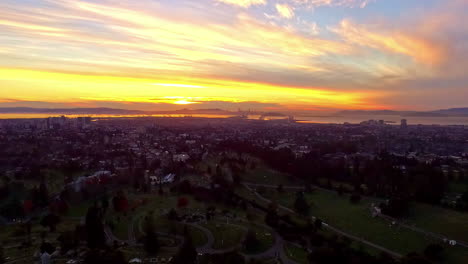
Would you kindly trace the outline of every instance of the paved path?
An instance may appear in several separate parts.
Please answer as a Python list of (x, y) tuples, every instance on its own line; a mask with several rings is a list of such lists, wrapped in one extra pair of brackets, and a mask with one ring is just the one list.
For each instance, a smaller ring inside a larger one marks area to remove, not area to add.
[[(280, 258), (283, 264), (298, 264), (298, 263), (290, 259), (287, 255), (284, 249), (284, 241), (280, 235), (275, 230), (268, 226), (256, 223), (254, 224), (271, 231), (275, 239), (275, 243), (267, 250), (261, 253), (255, 254), (247, 254), (241, 253), (246, 259), (274, 257)], [(210, 230), (196, 223), (184, 223), (192, 227), (201, 230), (205, 234), (207, 241), (204, 245), (197, 247), (197, 252), (204, 254), (220, 254), (229, 252), (240, 249), (242, 245), (238, 245), (224, 249), (213, 249), (215, 238)], [(128, 226), (128, 240), (121, 240), (116, 237), (107, 225), (104, 230), (107, 237), (110, 241), (117, 241), (123, 243), (127, 243), (131, 246), (137, 246), (134, 229), (137, 217), (134, 217)], [(182, 244), (184, 240), (183, 236), (171, 234), (163, 232), (157, 232), (157, 234), (164, 236), (173, 237), (180, 240)], [(230, 225), (241, 228), (247, 231), (247, 227), (231, 223)], [(137, 227), (141, 229), (141, 224)], [(245, 221), (244, 219), (239, 221)]]

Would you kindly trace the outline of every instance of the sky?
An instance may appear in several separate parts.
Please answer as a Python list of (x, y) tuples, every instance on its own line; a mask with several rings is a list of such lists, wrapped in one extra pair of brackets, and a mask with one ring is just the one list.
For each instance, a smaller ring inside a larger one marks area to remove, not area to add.
[(137, 0), (0, 0), (0, 107), (107, 107), (146, 110), (159, 110), (220, 108), (229, 110), (246, 109), (268, 111), (332, 111), (340, 109), (364, 109), (425, 110), (468, 106), (468, 23), (464, 22), (468, 11), (468, 0)]

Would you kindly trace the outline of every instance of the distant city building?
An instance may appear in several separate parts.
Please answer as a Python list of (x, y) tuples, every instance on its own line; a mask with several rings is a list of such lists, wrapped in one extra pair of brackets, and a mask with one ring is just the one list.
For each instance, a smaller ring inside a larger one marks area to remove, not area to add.
[(401, 122), (401, 127), (402, 129), (406, 129), (407, 127), (407, 120), (406, 119), (402, 119)]

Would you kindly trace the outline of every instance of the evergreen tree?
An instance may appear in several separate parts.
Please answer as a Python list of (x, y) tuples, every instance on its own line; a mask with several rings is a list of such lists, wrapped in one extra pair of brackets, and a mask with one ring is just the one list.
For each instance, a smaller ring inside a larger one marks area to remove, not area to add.
[(176, 256), (174, 260), (174, 264), (192, 264), (196, 263), (197, 257), (197, 252), (193, 244), (192, 238), (188, 231), (186, 227), (184, 227), (184, 242)]
[(105, 246), (105, 235), (104, 228), (102, 220), (102, 214), (101, 209), (94, 205), (88, 209), (86, 217), (86, 224), (85, 222), (87, 234), (88, 247), (93, 249), (96, 248), (101, 248)]
[(45, 178), (43, 177), (41, 180), (41, 182), (39, 188), (39, 204), (42, 206), (47, 206), (49, 202), (49, 194), (47, 186), (45, 182)]
[(0, 245), (0, 264), (2, 264), (6, 263), (6, 261), (4, 255), (4, 250), (2, 245)]
[(251, 252), (256, 251), (259, 245), (259, 241), (254, 230), (249, 229), (245, 238), (244, 243), (245, 249), (249, 252)]
[(306, 200), (305, 199), (303, 192), (297, 192), (296, 197), (296, 199), (294, 203), (294, 207), (297, 213), (304, 215), (308, 215), (309, 213), (310, 207)]
[(56, 227), (60, 222), (61, 221), (60, 217), (54, 214), (50, 213), (43, 217), (40, 224), (45, 227), (48, 227), (50, 232), (55, 232), (56, 228)]
[(150, 255), (156, 255), (159, 250), (160, 245), (159, 244), (158, 238), (155, 230), (153, 212), (149, 212), (147, 216), (145, 216), (144, 223), (144, 229), (145, 235), (143, 239), (144, 248), (146, 252)]

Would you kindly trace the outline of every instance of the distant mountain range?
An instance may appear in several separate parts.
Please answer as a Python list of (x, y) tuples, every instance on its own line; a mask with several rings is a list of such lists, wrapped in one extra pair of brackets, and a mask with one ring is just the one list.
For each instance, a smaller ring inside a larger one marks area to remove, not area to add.
[(449, 109), (444, 109), (432, 111), (404, 111), (382, 110), (346, 110), (338, 112), (335, 114), (342, 116), (365, 115), (377, 115), (382, 116), (387, 115), (407, 117), (438, 117), (461, 116), (468, 116), (468, 108), (453, 108)]
[(231, 115), (236, 113), (225, 110), (219, 109), (197, 109), (193, 110), (189, 109), (183, 109), (171, 111), (153, 111), (131, 110), (125, 109), (103, 108), (42, 108), (20, 107), (11, 107), (7, 108), (0, 108), (0, 113), (32, 114), (36, 113), (41, 114), (52, 114), (75, 115), (90, 115), (94, 114), (99, 115), (103, 115), (107, 114), (112, 115), (139, 115), (162, 114), (216, 114), (220, 115), (224, 114)]
[[(42, 108), (20, 107), (9, 107), (7, 108), (0, 108), (0, 113), (7, 114), (5, 113), (28, 114), (52, 114), (75, 115), (141, 115), (161, 114), (163, 115), (180, 114), (184, 115), (199, 114), (224, 115), (237, 115), (240, 113), (221, 109), (184, 109), (168, 111), (150, 111), (106, 108)], [(335, 113), (335, 115), (342, 116), (355, 116), (359, 115), (374, 116), (383, 116), (387, 115), (407, 117), (438, 117), (461, 116), (468, 116), (468, 108), (451, 108), (432, 111), (405, 111), (383, 110), (346, 110)], [(250, 114), (258, 115), (279, 116), (285, 116), (288, 114), (276, 112), (269, 112), (265, 113), (261, 112), (250, 112)]]

